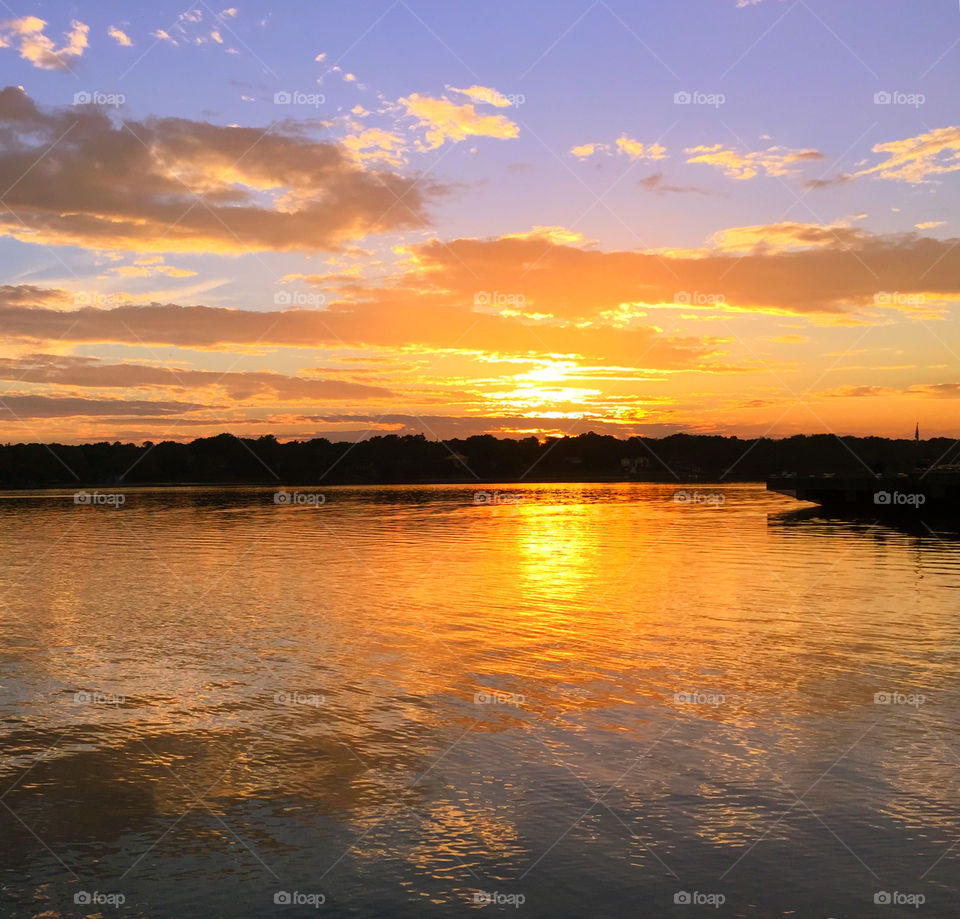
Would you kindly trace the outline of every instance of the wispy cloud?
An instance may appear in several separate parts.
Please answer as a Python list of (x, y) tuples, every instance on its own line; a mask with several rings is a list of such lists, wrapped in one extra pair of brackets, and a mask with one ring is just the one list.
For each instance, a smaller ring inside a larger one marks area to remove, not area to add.
[(873, 153), (887, 154), (885, 161), (855, 173), (856, 177), (877, 174), (884, 179), (903, 181), (914, 184), (922, 183), (931, 176), (960, 171), (960, 127), (949, 126), (899, 140), (877, 144), (872, 149)]
[(762, 173), (768, 176), (786, 176), (805, 163), (824, 160), (826, 155), (815, 149), (791, 149), (780, 146), (775, 146), (759, 151), (745, 152), (720, 144), (709, 146), (700, 145), (686, 148), (686, 152), (689, 156), (686, 163), (703, 164), (716, 167), (729, 177), (739, 180), (751, 179)]

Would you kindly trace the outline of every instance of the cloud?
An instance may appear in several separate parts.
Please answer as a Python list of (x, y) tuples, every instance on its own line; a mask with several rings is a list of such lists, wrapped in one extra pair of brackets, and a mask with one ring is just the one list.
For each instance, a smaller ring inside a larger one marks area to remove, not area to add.
[(833, 177), (826, 179), (812, 179), (804, 182), (804, 187), (814, 190), (820, 190), (846, 184), (853, 180), (854, 176), (846, 173), (841, 173)]
[[(410, 248), (407, 271), (390, 283), (391, 296), (456, 304), (470, 303), (476, 291), (516, 293), (523, 297), (516, 309), (523, 316), (548, 316), (560, 323), (604, 323), (625, 305), (630, 309), (685, 306), (722, 310), (762, 311), (806, 315), (840, 315), (866, 311), (872, 314), (882, 305), (915, 313), (918, 303), (960, 299), (960, 248), (953, 239), (940, 240), (913, 234), (880, 235), (842, 223), (825, 225), (783, 222), (777, 224), (727, 228), (714, 236), (709, 246), (694, 250), (604, 251), (553, 231), (480, 239), (435, 240)], [(924, 293), (923, 299), (906, 296), (877, 299), (881, 292)], [(374, 296), (366, 289), (346, 296)]]
[(509, 107), (514, 104), (509, 97), (490, 87), (474, 85), (468, 88), (460, 89), (450, 86), (446, 88), (453, 93), (466, 96), (471, 99), (476, 103), (487, 104), (497, 107)]
[[(276, 348), (348, 354), (363, 351), (384, 354), (392, 368), (398, 360), (456, 360), (462, 370), (436, 377), (461, 388), (491, 372), (467, 374), (464, 362), (568, 360), (577, 365), (555, 399), (576, 402), (580, 390), (601, 384), (574, 375), (591, 368), (637, 368), (654, 373), (689, 371), (720, 373), (745, 369), (728, 361), (724, 339), (662, 332), (651, 316), (730, 315), (732, 311), (801, 315), (820, 323), (863, 312), (874, 315), (881, 306), (916, 313), (912, 297), (878, 299), (878, 291), (924, 292), (924, 300), (960, 300), (960, 247), (955, 240), (937, 240), (912, 234), (879, 235), (848, 226), (783, 223), (767, 226), (733, 227), (715, 236), (710, 246), (690, 251), (604, 251), (568, 231), (550, 228), (486, 239), (431, 240), (407, 247), (396, 273), (378, 282), (344, 274), (306, 276), (297, 280), (323, 287), (328, 300), (325, 309), (265, 311), (155, 303), (70, 308), (63, 291), (48, 292), (31, 285), (0, 287), (0, 333), (10, 349), (46, 354), (28, 380), (35, 385), (157, 387), (178, 385), (163, 366), (117, 365), (52, 355), (72, 345), (116, 344), (135, 348), (176, 347), (203, 352), (261, 353)], [(337, 398), (333, 391), (303, 377), (240, 374), (217, 381), (209, 370), (176, 371), (194, 398), (266, 401)], [(496, 392), (518, 392), (520, 387), (505, 382)], [(487, 399), (482, 390), (464, 400), (465, 404)], [(376, 394), (355, 392), (342, 398), (380, 398)], [(380, 378), (360, 382), (401, 388)], [(8, 365), (7, 371), (23, 373), (21, 362)]]
[(0, 421), (39, 418), (54, 418), (68, 416), (104, 416), (118, 418), (175, 416), (191, 411), (209, 407), (198, 403), (162, 401), (106, 399), (93, 399), (78, 397), (6, 394), (0, 402)]
[(777, 224), (736, 227), (719, 231), (710, 238), (711, 245), (721, 252), (738, 252), (762, 250), (769, 253), (816, 247), (857, 246), (869, 238), (869, 233), (842, 222), (828, 225), (793, 222), (782, 222)]
[(282, 312), (261, 312), (197, 306), (187, 307), (169, 304), (60, 311), (42, 307), (0, 307), (0, 332), (12, 339), (27, 341), (109, 342), (133, 345), (170, 345), (199, 349), (243, 350), (243, 346), (313, 348), (417, 348), (427, 351), (451, 349), (521, 355), (536, 353), (579, 355), (589, 360), (629, 366), (642, 359), (645, 367), (694, 368), (715, 349), (691, 337), (667, 338), (651, 327), (620, 329), (612, 327), (580, 328), (573, 325), (539, 325), (533, 329), (519, 319), (493, 315), (464, 306), (450, 306), (448, 297), (411, 294), (404, 291), (370, 291), (364, 303), (339, 302), (324, 310), (290, 310)]
[(649, 145), (645, 147), (643, 143), (630, 138), (625, 135), (621, 135), (616, 141), (617, 150), (633, 159), (656, 160), (662, 159), (666, 157), (666, 149), (662, 146), (656, 143)]
[(600, 149), (601, 145), (590, 143), (572, 147), (570, 153), (579, 158), (583, 159), (591, 156)]
[(513, 139), (519, 136), (519, 126), (503, 115), (486, 115), (478, 113), (473, 103), (458, 105), (445, 97), (437, 98), (415, 93), (399, 100), (408, 114), (418, 119), (418, 127), (426, 129), (425, 139), (421, 147), (426, 150), (436, 149), (447, 141), (458, 142), (474, 136), (483, 136), (502, 139)]
[(72, 60), (81, 57), (88, 44), (89, 26), (76, 20), (71, 21), (71, 30), (65, 34), (65, 42), (61, 48), (57, 49), (53, 41), (44, 34), (46, 21), (33, 16), (7, 20), (0, 24), (0, 47), (11, 47), (18, 44), (21, 58), (27, 60), (36, 68), (50, 70), (68, 70)]
[(666, 158), (666, 148), (657, 143), (647, 144), (631, 138), (625, 134), (617, 138), (613, 145), (605, 143), (587, 143), (571, 148), (570, 153), (582, 160), (597, 154), (611, 155), (616, 154), (626, 155), (634, 160), (654, 161)]
[(960, 398), (960, 383), (956, 382), (947, 382), (949, 383), (927, 384), (917, 385), (909, 388), (906, 392), (913, 393), (917, 393), (928, 396), (938, 398)]
[(402, 166), (405, 162), (404, 152), (408, 149), (402, 137), (395, 133), (379, 128), (368, 128), (358, 133), (345, 136), (342, 141), (343, 146), (355, 156), (360, 162), (380, 160), (395, 166)]
[(143, 278), (156, 276), (181, 277), (197, 276), (197, 272), (193, 270), (178, 268), (174, 266), (165, 264), (162, 256), (145, 256), (136, 259), (132, 265), (125, 265), (108, 268), (104, 276), (111, 275), (126, 278)]
[(233, 400), (296, 401), (384, 398), (392, 396), (392, 392), (384, 387), (334, 379), (296, 377), (273, 372), (217, 372), (133, 363), (107, 364), (96, 358), (47, 354), (40, 353), (16, 358), (0, 358), (0, 378), (26, 384), (68, 385), (72, 387), (189, 390), (195, 393), (205, 389), (221, 391)]
[(642, 434), (653, 437), (666, 436), (689, 428), (679, 423), (620, 420), (609, 420), (587, 412), (581, 412), (576, 418), (560, 417), (555, 414), (494, 414), (490, 413), (463, 415), (376, 413), (325, 414), (312, 417), (309, 421), (331, 425), (349, 424), (355, 427), (351, 430), (334, 429), (317, 434), (335, 441), (368, 439), (372, 434), (416, 435), (424, 433), (424, 428), (446, 439), (461, 438), (485, 434), (512, 436), (528, 434), (561, 436), (568, 433), (572, 436), (588, 432), (624, 437)]
[(745, 180), (753, 178), (762, 172), (769, 176), (787, 176), (802, 163), (822, 160), (826, 158), (822, 153), (814, 149), (792, 150), (778, 145), (765, 150), (744, 153), (721, 144), (711, 146), (697, 146), (686, 148), (686, 153), (691, 155), (686, 163), (699, 163), (717, 167), (726, 175), (734, 179)]
[(709, 189), (698, 186), (678, 186), (665, 183), (665, 177), (663, 172), (658, 172), (640, 180), (638, 184), (643, 190), (660, 195), (670, 193), (694, 193), (708, 195), (713, 193)]
[(122, 30), (119, 27), (111, 25), (107, 31), (108, 35), (116, 41), (118, 45), (127, 47), (132, 46), (133, 43), (129, 36)]
[(927, 133), (899, 140), (877, 144), (872, 149), (873, 153), (887, 153), (887, 158), (881, 163), (855, 173), (856, 177), (877, 174), (883, 179), (903, 181), (913, 184), (923, 183), (929, 176), (944, 174), (960, 170), (960, 127), (952, 126), (936, 129)]
[(264, 129), (219, 125), (179, 118), (155, 118), (116, 125), (107, 113), (92, 107), (41, 110), (21, 89), (9, 87), (0, 92), (0, 187), (9, 188), (5, 200), (9, 208), (0, 215), (0, 233), (27, 242), (143, 252), (195, 251), (236, 254), (251, 251), (322, 251), (367, 235), (424, 225), (426, 200), (443, 192), (438, 185), (380, 170), (365, 169), (345, 147)]
[(0, 290), (0, 306), (21, 306), (25, 307), (73, 304), (75, 295), (62, 289), (40, 287), (35, 285), (1, 285)]
[(935, 228), (944, 225), (946, 221), (926, 221), (915, 224), (915, 229), (923, 230)]

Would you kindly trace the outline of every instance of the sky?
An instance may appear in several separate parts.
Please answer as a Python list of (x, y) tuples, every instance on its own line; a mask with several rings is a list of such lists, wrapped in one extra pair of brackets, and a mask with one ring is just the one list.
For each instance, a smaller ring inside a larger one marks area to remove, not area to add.
[(621, 436), (691, 432), (781, 437), (804, 433), (904, 436), (960, 436), (960, 249), (958, 245), (960, 12), (956, 0), (676, 0), (522, 0), (464, 3), (412, 0), (140, 5), (102, 1), (0, 6), (0, 439), (6, 442), (186, 440), (216, 434), (354, 440), (378, 434), (555, 436), (593, 431)]

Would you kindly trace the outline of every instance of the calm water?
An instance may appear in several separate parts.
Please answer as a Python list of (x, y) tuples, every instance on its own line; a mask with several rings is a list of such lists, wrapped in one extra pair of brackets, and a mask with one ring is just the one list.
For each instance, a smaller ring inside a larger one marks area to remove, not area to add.
[(633, 484), (499, 487), (524, 502), (475, 505), (467, 487), (326, 489), (324, 504), (274, 504), (273, 490), (128, 490), (123, 506), (74, 504), (73, 493), (0, 496), (0, 913), (12, 917), (447, 916), (485, 911), (523, 916), (880, 917), (960, 914), (959, 543), (955, 537), (791, 514), (795, 504), (758, 486), (687, 486), (696, 499), (677, 503), (673, 487)]

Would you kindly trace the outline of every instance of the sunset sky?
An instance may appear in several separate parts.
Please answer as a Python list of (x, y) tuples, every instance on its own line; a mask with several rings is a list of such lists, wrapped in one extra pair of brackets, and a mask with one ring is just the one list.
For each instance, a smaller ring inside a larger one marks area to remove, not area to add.
[(0, 12), (0, 290), (0, 437), (3, 441), (182, 440), (219, 433), (356, 440), (377, 433), (423, 433), (431, 439), (490, 432), (499, 435), (726, 433), (747, 436), (826, 432), (896, 436), (960, 436), (960, 227), (957, 222), (960, 181), (960, 12), (956, 0), (760, 0), (428, 2), (422, 0), (149, 5), (99, 2), (29, 4)]

